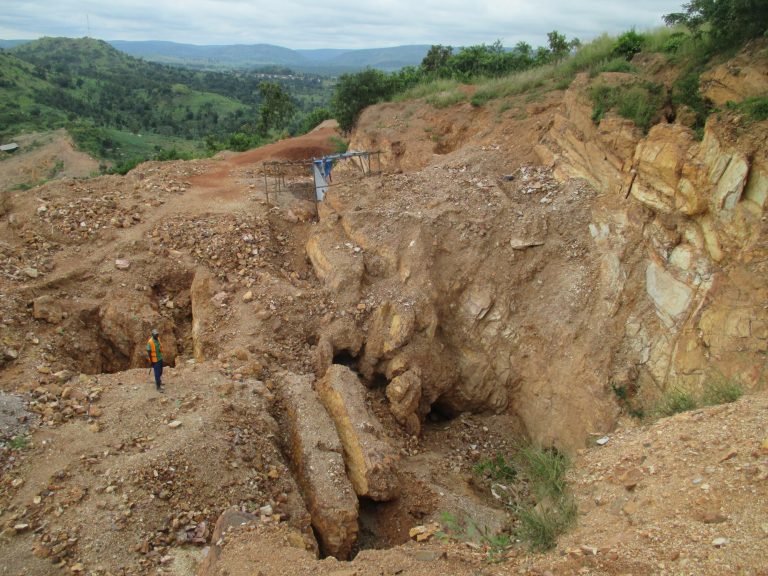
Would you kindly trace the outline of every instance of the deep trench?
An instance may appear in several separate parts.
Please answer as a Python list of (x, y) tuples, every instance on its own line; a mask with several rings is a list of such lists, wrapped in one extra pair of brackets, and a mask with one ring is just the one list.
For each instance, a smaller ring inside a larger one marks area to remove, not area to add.
[[(403, 493), (399, 498), (391, 501), (379, 502), (363, 497), (359, 497), (358, 536), (349, 559), (352, 559), (363, 550), (379, 550), (391, 548), (409, 542), (409, 529), (430, 512), (423, 508), (424, 504), (419, 498)], [(366, 384), (366, 388), (376, 394), (383, 394), (389, 381), (383, 373), (375, 372), (371, 378), (365, 378), (359, 371), (360, 354), (356, 356), (348, 350), (344, 349), (335, 352), (332, 363), (346, 366), (356, 374), (360, 380)], [(433, 422), (440, 422), (452, 419), (456, 415), (448, 413), (435, 404), (426, 418)], [(404, 488), (409, 483), (403, 482)]]

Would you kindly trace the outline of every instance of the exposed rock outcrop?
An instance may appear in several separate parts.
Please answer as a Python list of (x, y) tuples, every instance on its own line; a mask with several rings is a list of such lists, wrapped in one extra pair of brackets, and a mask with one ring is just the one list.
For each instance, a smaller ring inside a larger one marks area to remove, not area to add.
[(339, 365), (333, 365), (327, 371), (324, 377), (318, 381), (316, 386), (322, 402), (332, 419), (343, 447), (348, 476), (357, 495), (379, 501), (388, 501), (398, 497), (401, 489), (394, 452), (387, 442), (382, 428), (375, 416), (371, 414), (366, 404), (363, 385), (349, 368)]
[(342, 559), (348, 559), (358, 534), (358, 500), (346, 474), (342, 446), (333, 423), (312, 388), (313, 375), (300, 376), (288, 373), (280, 377), (280, 393), (285, 415), (284, 425), (289, 459), (299, 484), (323, 553)]

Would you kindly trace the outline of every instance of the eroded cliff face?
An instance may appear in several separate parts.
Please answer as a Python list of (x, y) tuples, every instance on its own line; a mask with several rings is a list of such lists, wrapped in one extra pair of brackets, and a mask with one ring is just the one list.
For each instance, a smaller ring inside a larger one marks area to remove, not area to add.
[[(647, 409), (668, 389), (680, 387), (697, 392), (712, 378), (734, 378), (748, 389), (758, 386), (764, 376), (768, 340), (765, 221), (768, 176), (765, 152), (766, 126), (726, 114), (711, 118), (701, 141), (683, 124), (658, 124), (645, 137), (631, 122), (611, 114), (594, 124), (586, 74), (564, 93), (536, 105), (520, 103), (507, 117), (461, 107), (453, 132), (463, 134), (447, 151), (406, 139), (450, 122), (407, 104), (378, 106), (365, 112), (352, 147), (383, 149), (384, 175), (337, 186), (321, 208), (320, 224), (306, 247), (316, 272), (349, 313), (319, 333), (315, 371), (320, 378), (339, 354), (347, 355), (370, 386), (384, 386), (392, 415), (409, 432), (416, 435), (429, 412), (452, 415), (462, 411), (516, 411), (535, 441), (571, 450), (612, 426), (619, 412), (615, 389)], [(623, 82), (622, 74), (611, 74), (607, 81)]]
[(418, 434), (427, 414), (454, 415), (464, 411), (517, 411), (538, 441), (573, 448), (583, 445), (590, 432), (607, 428), (617, 413), (609, 388), (611, 358), (620, 336), (623, 325), (594, 285), (602, 263), (591, 254), (590, 209), (597, 192), (583, 181), (557, 182), (547, 168), (515, 165), (500, 146), (468, 150), (421, 172), (372, 178), (337, 188), (328, 195), (317, 230), (307, 246), (308, 255), (338, 302), (346, 304), (348, 313), (321, 331), (317, 345), (316, 374), (322, 378), (335, 358), (348, 357), (369, 386), (383, 386), (394, 418), (411, 434)]
[[(631, 372), (615, 384), (630, 386), (647, 406), (664, 391), (677, 387), (697, 393), (710, 379), (723, 377), (736, 380), (750, 390), (764, 382), (768, 346), (766, 221), (765, 210), (768, 193), (768, 163), (766, 157), (767, 126), (732, 114), (712, 115), (699, 142), (689, 128), (676, 124), (657, 124), (644, 138), (626, 133), (625, 121), (611, 115), (597, 126), (583, 121), (589, 111), (582, 88), (587, 82), (582, 78), (571, 90), (539, 153), (563, 177), (582, 176), (607, 194), (603, 209), (594, 213), (592, 233), (604, 263), (601, 284), (609, 287), (615, 279), (638, 273), (645, 275), (637, 293), (630, 292), (626, 286), (616, 285), (616, 299), (628, 315), (621, 349)], [(640, 208), (647, 214), (632, 230), (641, 235), (641, 261), (632, 263), (623, 256), (634, 239), (626, 234), (627, 214)], [(731, 77), (732, 92), (753, 95), (752, 82), (741, 86)]]

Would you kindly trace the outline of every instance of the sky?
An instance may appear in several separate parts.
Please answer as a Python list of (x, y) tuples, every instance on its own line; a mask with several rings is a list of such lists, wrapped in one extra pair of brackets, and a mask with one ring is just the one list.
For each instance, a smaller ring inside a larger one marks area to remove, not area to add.
[(634, 27), (639, 31), (663, 25), (662, 15), (680, 10), (684, 0), (496, 0), (366, 0), (362, 2), (331, 0), (309, 2), (302, 0), (109, 0), (0, 0), (0, 39), (35, 39), (43, 36), (90, 37), (106, 40), (161, 40), (200, 45), (219, 44), (274, 44), (294, 49), (338, 48), (349, 49), (384, 47), (412, 44), (463, 46), (500, 41), (509, 48), (521, 40), (535, 46), (546, 45), (546, 33), (552, 30), (587, 41), (603, 33), (616, 34)]

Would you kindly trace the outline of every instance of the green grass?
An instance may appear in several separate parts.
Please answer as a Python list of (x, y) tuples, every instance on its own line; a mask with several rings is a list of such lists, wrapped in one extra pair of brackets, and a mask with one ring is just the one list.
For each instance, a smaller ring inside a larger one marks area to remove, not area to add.
[(521, 522), (520, 537), (527, 542), (532, 550), (541, 552), (549, 550), (555, 547), (559, 536), (568, 530), (575, 522), (577, 511), (575, 502), (571, 496), (561, 498), (555, 507), (529, 507), (521, 509), (519, 516)]
[(737, 104), (729, 103), (727, 108), (743, 113), (749, 121), (756, 122), (768, 120), (768, 97), (756, 97), (747, 99)]
[(677, 388), (672, 388), (663, 395), (656, 408), (655, 412), (661, 416), (669, 416), (694, 409), (698, 407), (698, 403), (695, 397), (691, 392)]
[(598, 124), (607, 112), (613, 110), (619, 115), (634, 122), (643, 132), (647, 133), (651, 125), (658, 120), (665, 100), (664, 90), (662, 86), (648, 82), (634, 82), (614, 85), (605, 83), (599, 83), (591, 87), (589, 92), (593, 105), (593, 121)]
[[(520, 540), (527, 542), (532, 551), (545, 551), (555, 546), (557, 538), (575, 523), (577, 512), (575, 501), (566, 483), (566, 475), (569, 465), (568, 458), (554, 450), (541, 449), (529, 446), (521, 449), (514, 457), (508, 458), (501, 454), (480, 461), (473, 468), (473, 473), (508, 487), (517, 486), (508, 492), (509, 498), (503, 503), (517, 517), (519, 524), (517, 535)], [(459, 531), (454, 525), (455, 519), (448, 518), (449, 531), (467, 533), (466, 523), (462, 524)], [(483, 541), (490, 546), (492, 539), (487, 533)], [(497, 541), (504, 543), (506, 535), (502, 534)]]
[(719, 375), (710, 379), (705, 384), (701, 396), (701, 400), (703, 404), (708, 406), (736, 402), (744, 393), (742, 386), (736, 381), (726, 379), (723, 375)]
[(517, 511), (521, 525), (519, 533), (521, 539), (525, 540), (533, 550), (544, 551), (553, 548), (556, 544), (558, 536), (568, 530), (575, 522), (577, 514), (576, 503), (568, 488), (565, 477), (569, 464), (568, 457), (553, 450), (547, 450), (531, 447), (527, 447), (520, 451), (517, 458), (520, 469), (528, 481), (533, 501), (520, 506)]
[(705, 382), (700, 393), (696, 394), (690, 391), (679, 388), (672, 388), (665, 392), (653, 411), (655, 415), (663, 417), (695, 409), (704, 406), (711, 406), (735, 402), (743, 395), (744, 391), (742, 386), (738, 381), (727, 378), (721, 374), (717, 374), (708, 378)]
[(449, 107), (458, 104), (467, 100), (467, 96), (459, 91), (454, 92), (445, 92), (439, 93), (429, 96), (425, 99), (426, 102), (435, 108), (440, 109)]
[(9, 441), (8, 445), (12, 450), (19, 451), (23, 450), (27, 448), (29, 444), (29, 436), (15, 436)]
[(508, 460), (501, 454), (497, 454), (492, 458), (484, 459), (474, 465), (473, 470), (474, 474), (483, 475), (487, 473), (490, 478), (496, 481), (511, 482), (516, 480), (518, 472), (513, 462)]
[(455, 80), (441, 79), (431, 81), (419, 83), (405, 91), (396, 95), (393, 101), (403, 101), (420, 99), (425, 98), (443, 93), (449, 93), (458, 92), (463, 84)]

